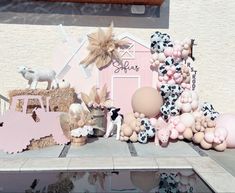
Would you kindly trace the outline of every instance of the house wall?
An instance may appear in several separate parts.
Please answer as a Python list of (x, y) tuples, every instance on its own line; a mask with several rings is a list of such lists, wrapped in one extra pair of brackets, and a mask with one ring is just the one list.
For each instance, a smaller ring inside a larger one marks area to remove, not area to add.
[[(138, 37), (148, 41), (151, 34), (156, 30), (160, 30), (168, 33), (175, 39), (182, 39), (186, 37), (194, 38), (197, 44), (194, 48), (194, 55), (196, 59), (195, 65), (198, 71), (197, 82), (199, 95), (202, 101), (208, 101), (212, 103), (218, 111), (225, 112), (229, 112), (234, 111), (235, 105), (232, 101), (235, 97), (235, 83), (234, 79), (235, 69), (235, 56), (233, 53), (235, 49), (235, 25), (234, 27), (235, 19), (235, 0), (196, 0), (171, 0), (170, 3), (166, 0), (161, 9), (159, 21), (155, 28), (142, 29), (134, 28), (116, 28), (115, 31), (118, 34), (127, 31)], [(23, 88), (26, 83), (16, 72), (16, 65), (25, 64), (32, 67), (43, 66), (50, 66), (53, 60), (52, 57), (54, 48), (61, 42), (61, 38), (58, 33), (58, 27), (54, 25), (42, 25), (0, 24), (0, 93), (6, 96), (9, 89), (19, 88)], [(70, 34), (77, 38), (82, 37), (85, 33), (93, 31), (97, 28), (90, 27), (69, 26), (64, 29)], [(162, 23), (167, 22), (168, 12), (168, 3), (170, 7), (169, 16), (169, 28), (165, 29), (159, 29)]]

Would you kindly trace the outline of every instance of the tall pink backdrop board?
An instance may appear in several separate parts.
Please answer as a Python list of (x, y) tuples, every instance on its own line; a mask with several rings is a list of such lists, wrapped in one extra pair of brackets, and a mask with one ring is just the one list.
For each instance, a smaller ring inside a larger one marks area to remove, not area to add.
[[(89, 92), (92, 86), (96, 85), (101, 88), (105, 83), (110, 91), (110, 96), (113, 101), (113, 105), (120, 108), (122, 113), (132, 112), (131, 103), (131, 98), (136, 89), (143, 86), (152, 86), (156, 87), (156, 74), (150, 70), (150, 61), (151, 55), (149, 43), (144, 42), (141, 40), (129, 34), (125, 33), (118, 36), (117, 35), (117, 39), (121, 39), (125, 40), (129, 42), (129, 47), (124, 49), (120, 49), (119, 52), (122, 57), (122, 65), (114, 60), (109, 66), (101, 70), (99, 70), (94, 66), (88, 70), (84, 73), (84, 71), (79, 64), (81, 60), (85, 58), (88, 53), (87, 48), (88, 44), (87, 37), (80, 43), (73, 41), (69, 43), (64, 43), (57, 47), (55, 51), (53, 63), (53, 68), (59, 73), (64, 69), (66, 69), (65, 64), (69, 63), (70, 69), (66, 71), (61, 78), (62, 78), (70, 82), (72, 87), (74, 87), (77, 93), (84, 92)], [(78, 51), (73, 58), (69, 61), (69, 59), (73, 54), (77, 47)]]
[(87, 38), (83, 38), (85, 39), (81, 42), (80, 42), (74, 38), (71, 38), (71, 41), (67, 42), (63, 42), (57, 45), (54, 51), (52, 65), (52, 69), (54, 69), (59, 77), (57, 78), (62, 79), (64, 79), (70, 83), (72, 87), (74, 87), (76, 92), (78, 93), (83, 92), (87, 93), (90, 91), (91, 87), (98, 84), (98, 69), (94, 67), (94, 66), (85, 72), (81, 66), (80, 61), (84, 59), (88, 53), (89, 53), (87, 49), (88, 43)]
[(119, 52), (122, 57), (122, 64), (117, 62), (118, 61), (113, 61), (108, 67), (101, 70), (99, 74), (99, 85), (107, 84), (108, 88), (110, 91), (114, 106), (121, 108), (121, 112), (124, 113), (132, 112), (131, 103), (131, 98), (134, 93), (139, 87), (146, 86), (153, 86), (153, 73), (150, 69), (150, 65), (149, 60), (151, 57), (151, 53), (148, 44), (142, 42), (136, 38), (129, 35), (124, 34), (118, 37), (129, 42), (129, 46), (125, 49), (120, 50)]

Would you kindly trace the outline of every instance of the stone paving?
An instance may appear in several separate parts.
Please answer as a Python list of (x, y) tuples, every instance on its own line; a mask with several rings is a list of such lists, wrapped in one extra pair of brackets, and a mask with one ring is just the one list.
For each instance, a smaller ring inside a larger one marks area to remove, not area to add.
[[(72, 145), (67, 147), (69, 152), (66, 152), (64, 157), (61, 157), (65, 148), (62, 146), (54, 146), (45, 148), (38, 150), (31, 150), (16, 154), (7, 154), (0, 151), (0, 172), (35, 172), (58, 171), (68, 171), (119, 170), (148, 170), (152, 171), (162, 169), (192, 169), (216, 192), (226, 192), (235, 193), (235, 168), (234, 164), (235, 158), (235, 150), (227, 150), (224, 152), (218, 152), (211, 150), (205, 152), (203, 156), (197, 152), (197, 148), (188, 143), (182, 141), (175, 143), (170, 143), (168, 147), (164, 148), (160, 146), (156, 146), (152, 143), (144, 144), (137, 143), (133, 144), (117, 141), (114, 137), (106, 139), (102, 138), (90, 138), (86, 145), (79, 147)], [(218, 181), (223, 181), (223, 183), (218, 183)]]
[[(143, 144), (137, 143), (129, 144), (124, 142), (116, 141), (115, 137), (106, 139), (102, 138), (90, 138), (87, 144), (83, 146), (78, 147), (74, 145), (71, 145), (68, 150), (65, 157), (68, 158), (94, 157), (126, 157), (126, 158), (135, 156), (140, 157), (168, 158), (175, 157), (179, 158), (192, 157), (200, 157), (199, 151), (204, 152), (204, 156), (208, 156), (214, 160), (234, 176), (235, 176), (235, 149), (227, 149), (223, 152), (219, 152), (212, 150), (205, 150), (194, 148), (188, 143), (182, 141), (175, 143), (171, 143), (165, 148), (160, 146), (156, 146), (151, 142), (147, 144)], [(54, 146), (36, 150), (25, 151), (21, 153), (15, 154), (7, 154), (0, 151), (0, 159), (3, 158), (58, 158), (61, 154), (64, 146)], [(134, 155), (132, 151), (136, 151)]]
[(118, 156), (125, 157), (125, 156), (129, 157), (131, 156), (127, 143), (123, 143), (119, 141), (118, 141), (114, 138), (107, 138), (109, 139), (101, 138), (90, 138), (87, 144), (83, 146), (77, 147), (79, 146), (71, 145), (71, 146), (66, 157), (88, 157), (93, 156), (91, 157), (106, 156), (114, 156), (114, 157)]
[(234, 176), (235, 176), (235, 149), (227, 149), (223, 152), (219, 152), (212, 150), (203, 150), (205, 153), (219, 164), (222, 166), (229, 172)]

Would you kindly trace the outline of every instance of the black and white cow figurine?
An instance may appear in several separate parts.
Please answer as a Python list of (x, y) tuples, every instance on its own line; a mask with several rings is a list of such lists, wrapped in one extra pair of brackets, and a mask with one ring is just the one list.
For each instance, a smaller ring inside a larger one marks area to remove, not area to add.
[(108, 108), (107, 119), (107, 129), (105, 134), (104, 137), (107, 138), (111, 135), (112, 130), (113, 131), (115, 124), (117, 128), (117, 134), (116, 139), (119, 140), (120, 138), (120, 133), (121, 127), (123, 120), (123, 115), (118, 113), (120, 110), (120, 108), (111, 107), (113, 108)]

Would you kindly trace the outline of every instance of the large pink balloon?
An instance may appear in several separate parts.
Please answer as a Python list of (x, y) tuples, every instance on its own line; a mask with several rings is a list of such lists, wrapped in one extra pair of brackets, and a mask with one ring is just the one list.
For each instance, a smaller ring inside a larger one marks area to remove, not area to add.
[(161, 95), (158, 91), (157, 89), (150, 87), (143, 87), (136, 90), (136, 91), (132, 97), (132, 107), (134, 112), (136, 112), (144, 114), (145, 116), (150, 118), (155, 117), (160, 113), (160, 109), (163, 104), (163, 100)]
[(235, 114), (221, 114), (216, 120), (216, 129), (218, 129), (219, 130), (220, 128), (228, 130), (227, 131), (227, 136), (226, 140), (227, 144), (227, 147), (234, 148), (235, 148)]

